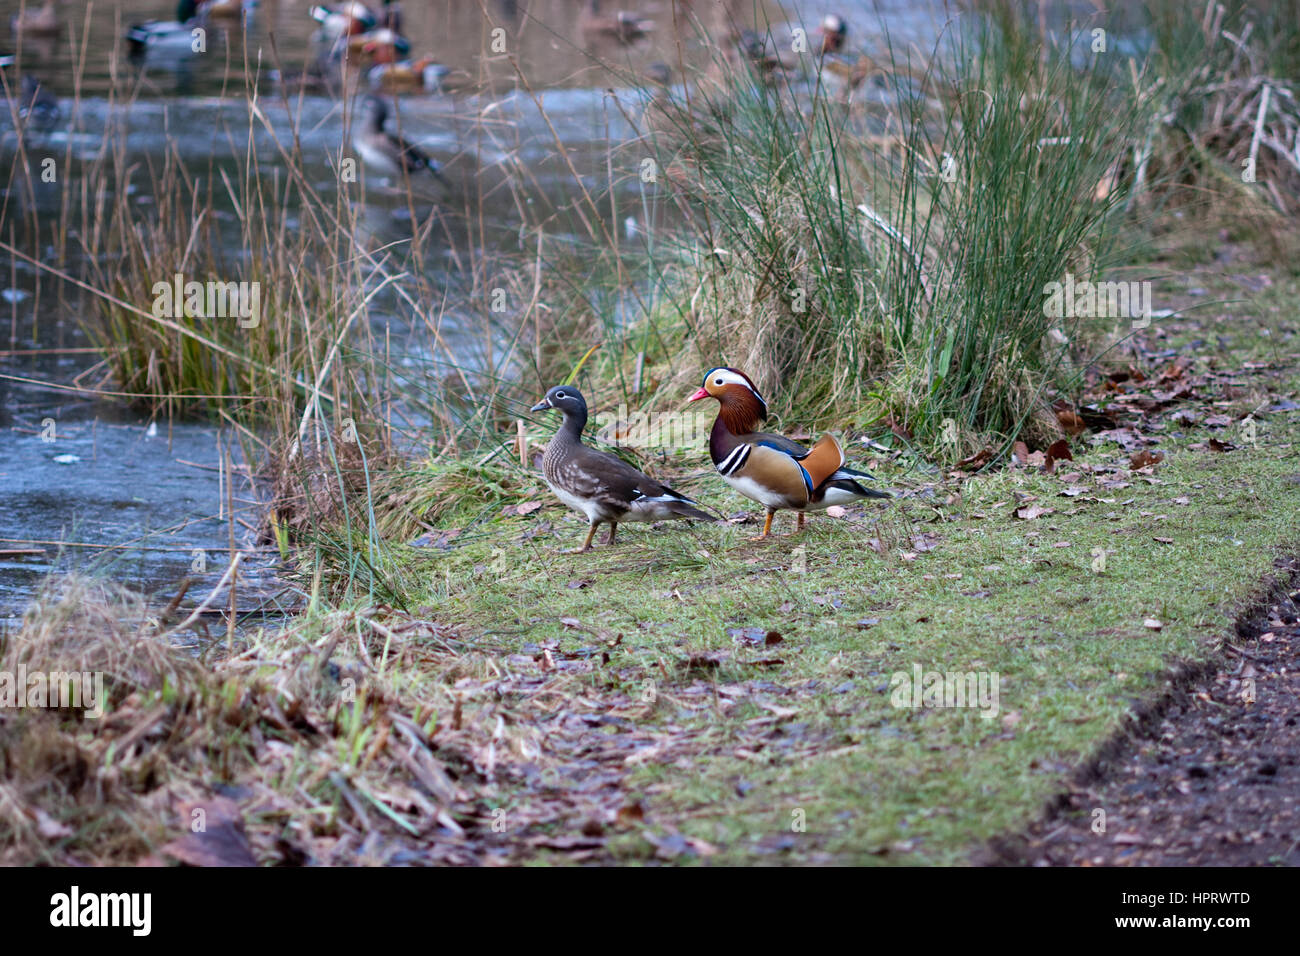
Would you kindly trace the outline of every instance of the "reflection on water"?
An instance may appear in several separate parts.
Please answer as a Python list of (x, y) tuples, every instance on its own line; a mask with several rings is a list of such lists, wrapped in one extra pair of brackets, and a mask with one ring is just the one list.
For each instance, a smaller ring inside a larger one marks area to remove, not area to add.
[[(635, 235), (672, 214), (643, 195), (636, 170), (641, 155), (620, 146), (635, 138), (647, 69), (654, 63), (705, 64), (709, 38), (725, 44), (731, 31), (764, 15), (784, 19), (775, 5), (743, 0), (666, 0), (605, 6), (636, 7), (655, 24), (644, 39), (626, 45), (598, 30), (581, 14), (587, 0), (407, 0), (401, 6), (412, 58), (427, 56), (445, 68), (445, 90), (400, 98), (399, 129), (444, 166), (452, 195), (411, 207), (370, 174), (357, 205), (361, 239), (379, 247), (410, 241), (413, 215), (438, 220), (424, 276), (436, 288), (452, 290), (465, 279), (456, 250), (472, 249), (480, 259), (497, 248), (519, 248), (524, 224), (561, 240), (571, 228), (571, 206), (584, 189), (603, 197), (596, 211), (610, 235)], [(45, 234), (67, 206), (114, 202), (114, 195), (88, 196), (80, 189), (86, 165), (107, 160), (131, 171), (112, 181), (146, 212), (152, 202), (150, 172), (170, 150), (198, 180), (219, 183), (251, 152), (265, 172), (283, 168), (282, 151), (298, 150), (311, 185), (326, 197), (338, 189), (337, 165), (349, 152), (354, 99), (295, 82), (276, 85), (272, 70), (292, 80), (322, 60), (307, 0), (259, 0), (242, 27), (208, 26), (203, 54), (146, 58), (143, 70), (128, 62), (122, 33), (138, 21), (173, 18), (176, 5), (168, 0), (100, 0), (59, 4), (65, 24), (60, 36), (0, 39), (0, 54), (17, 53), (18, 63), (0, 73), (11, 92), (27, 74), (59, 97), (63, 125), (19, 144), (7, 110), (0, 117), (0, 169), (7, 170), (0, 212), (0, 237), (21, 247), (33, 219)], [(3, 255), (0, 268), (0, 627), (20, 611), (40, 577), (52, 570), (96, 562), (126, 584), (169, 596), (183, 576), (197, 579), (191, 598), (220, 578), (232, 535), (237, 548), (253, 545), (251, 489), (238, 475), (232, 493), (235, 515), (224, 515), (219, 432), (205, 423), (150, 424), (111, 399), (95, 400), (65, 387), (95, 363), (76, 318), (95, 306), (73, 287), (56, 287), (26, 262)], [(852, 23), (852, 40), (867, 48), (886, 26), (895, 41), (928, 51), (945, 19), (943, 3), (849, 1), (799, 5), (806, 24), (834, 8)], [(223, 189), (213, 189), (215, 218), (239, 255), (232, 202)], [(401, 316), (382, 298), (373, 304), (400, 349)], [(453, 295), (443, 337), (460, 349)], [(62, 175), (53, 183), (38, 174), (47, 159), (58, 159)], [(6, 24), (21, 4), (0, 0), (0, 23)], [(469, 363), (477, 343), (466, 335), (462, 344)], [(424, 353), (416, 341), (398, 365)], [(57, 263), (76, 272), (76, 260)]]

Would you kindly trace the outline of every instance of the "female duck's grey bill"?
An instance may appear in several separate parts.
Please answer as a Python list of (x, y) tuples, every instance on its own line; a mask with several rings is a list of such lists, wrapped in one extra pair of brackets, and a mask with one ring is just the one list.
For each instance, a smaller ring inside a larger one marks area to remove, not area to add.
[(530, 408), (530, 412), (539, 412), (548, 409), (552, 407), (548, 399), (544, 399)]

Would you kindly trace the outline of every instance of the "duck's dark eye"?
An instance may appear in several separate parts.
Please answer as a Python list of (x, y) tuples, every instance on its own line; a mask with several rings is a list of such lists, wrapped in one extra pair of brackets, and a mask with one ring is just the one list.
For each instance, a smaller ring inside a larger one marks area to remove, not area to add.
[(723, 386), (724, 384), (724, 380), (720, 378), (719, 378), (715, 380), (715, 385), (719, 386)]
[(555, 399), (562, 400), (566, 398), (566, 394), (562, 391), (555, 394)]

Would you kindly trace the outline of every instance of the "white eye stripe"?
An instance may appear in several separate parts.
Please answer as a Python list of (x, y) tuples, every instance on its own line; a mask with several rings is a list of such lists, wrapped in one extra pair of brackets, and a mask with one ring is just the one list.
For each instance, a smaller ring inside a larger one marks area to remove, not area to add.
[(740, 385), (748, 390), (763, 402), (762, 396), (757, 391), (743, 376), (728, 369), (719, 368), (712, 371), (709, 376), (715, 386), (720, 387), (729, 384)]

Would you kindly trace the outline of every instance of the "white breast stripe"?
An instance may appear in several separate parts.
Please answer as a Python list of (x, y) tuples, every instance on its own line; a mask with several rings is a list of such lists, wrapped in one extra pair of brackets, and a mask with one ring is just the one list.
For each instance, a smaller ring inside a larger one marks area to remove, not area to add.
[(752, 447), (746, 444), (740, 444), (722, 462), (717, 465), (717, 469), (722, 476), (728, 476), (742, 466), (747, 459)]

